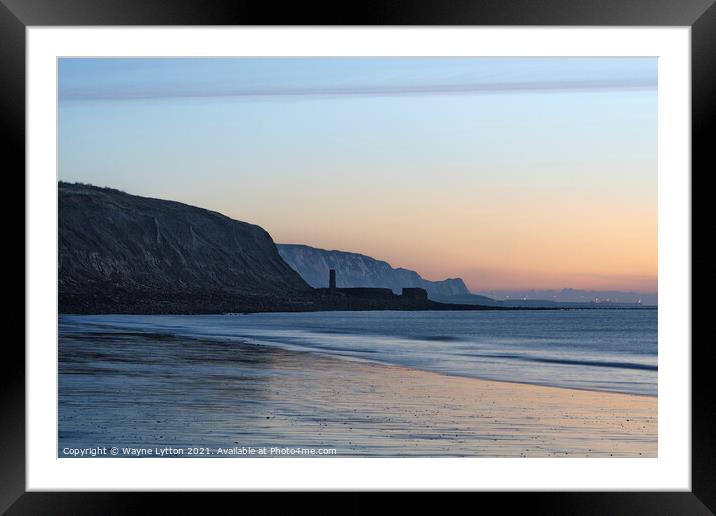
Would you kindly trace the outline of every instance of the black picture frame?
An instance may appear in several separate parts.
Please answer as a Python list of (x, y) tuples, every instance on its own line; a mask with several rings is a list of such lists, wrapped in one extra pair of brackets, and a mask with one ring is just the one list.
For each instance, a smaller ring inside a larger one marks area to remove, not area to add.
[[(251, 1), (179, 0), (0, 0), (0, 109), (3, 131), (4, 162), (13, 164), (5, 169), (6, 177), (25, 167), (25, 30), (27, 26), (206, 25), (428, 25), (691, 26), (692, 74), (692, 177), (714, 171), (712, 135), (716, 118), (716, 6), (713, 0), (499, 0), (482, 1), (468, 0), (386, 0), (356, 3), (280, 3)], [(527, 508), (530, 512), (584, 514), (710, 514), (716, 510), (714, 395), (716, 388), (708, 351), (708, 340), (692, 345), (692, 492), (595, 493), (480, 493), (479, 498), (496, 498), (503, 509)], [(185, 494), (155, 493), (132, 494), (110, 493), (25, 493), (25, 354), (18, 339), (4, 342), (0, 398), (0, 510), (12, 514), (120, 514), (141, 512), (158, 500), (166, 513), (174, 505), (179, 513), (193, 512), (192, 503), (206, 510), (206, 492), (190, 500)], [(341, 512), (361, 512), (369, 510), (374, 502), (354, 494), (343, 503)], [(420, 495), (412, 499), (422, 503)]]

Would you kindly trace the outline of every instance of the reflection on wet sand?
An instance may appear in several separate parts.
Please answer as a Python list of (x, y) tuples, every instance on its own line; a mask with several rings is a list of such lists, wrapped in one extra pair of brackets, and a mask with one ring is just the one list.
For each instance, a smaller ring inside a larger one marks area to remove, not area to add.
[(61, 333), (59, 348), (59, 447), (117, 446), (198, 447), (309, 447), (336, 448), (338, 456), (617, 457), (655, 457), (657, 453), (657, 397), (573, 390), (448, 376), (405, 368), (340, 359), (249, 344), (226, 343), (143, 333)]

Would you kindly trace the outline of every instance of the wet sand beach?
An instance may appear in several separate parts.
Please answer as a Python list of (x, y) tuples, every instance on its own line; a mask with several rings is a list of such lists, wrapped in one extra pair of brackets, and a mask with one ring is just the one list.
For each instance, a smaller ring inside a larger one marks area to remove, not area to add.
[(189, 339), (169, 335), (132, 333), (60, 333), (59, 456), (65, 456), (63, 448), (111, 447), (302, 447), (335, 449), (338, 456), (605, 457), (657, 457), (657, 397), (577, 390), (450, 376), (430, 372), (257, 345)]

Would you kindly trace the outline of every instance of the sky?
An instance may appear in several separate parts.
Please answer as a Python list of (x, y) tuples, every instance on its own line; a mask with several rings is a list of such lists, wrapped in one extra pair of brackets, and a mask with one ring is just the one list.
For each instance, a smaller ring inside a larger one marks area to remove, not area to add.
[(431, 280), (462, 276), (471, 291), (574, 288), (655, 292), (657, 288), (657, 60), (653, 58), (447, 58), (101, 58), (64, 58), (59, 60), (59, 180), (114, 187), (133, 194), (181, 201), (262, 226), (279, 243), (301, 243), (323, 248), (359, 252), (417, 272)]

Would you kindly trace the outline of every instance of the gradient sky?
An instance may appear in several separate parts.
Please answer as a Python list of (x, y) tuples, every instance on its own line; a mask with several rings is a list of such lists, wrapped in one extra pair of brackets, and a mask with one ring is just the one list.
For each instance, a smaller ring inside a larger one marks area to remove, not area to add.
[(430, 280), (461, 276), (473, 291), (526, 288), (573, 288), (657, 291), (657, 60), (652, 58), (382, 58), (70, 59), (59, 61), (59, 179), (119, 188), (133, 194), (172, 199), (214, 210), (264, 227), (278, 243), (303, 243), (324, 248), (359, 252), (417, 271)]

